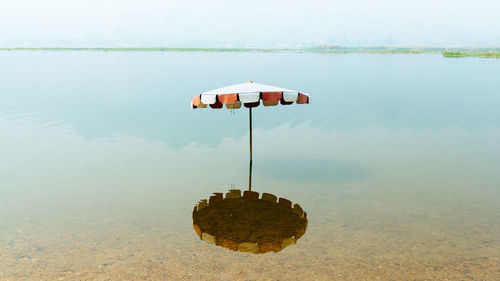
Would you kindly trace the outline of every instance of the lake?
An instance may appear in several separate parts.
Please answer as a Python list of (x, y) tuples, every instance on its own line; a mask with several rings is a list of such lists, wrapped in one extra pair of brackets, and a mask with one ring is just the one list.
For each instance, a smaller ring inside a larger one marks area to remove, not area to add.
[[(361, 280), (500, 279), (500, 60), (471, 58), (452, 59), (432, 54), (406, 55), (280, 53), (7, 51), (0, 51), (0, 280)], [(248, 81), (300, 90), (311, 95), (311, 104), (254, 108), (253, 113), (253, 191), (272, 193), (298, 204), (307, 212), (307, 232), (293, 245), (276, 253), (255, 254), (236, 252), (201, 241), (193, 228), (192, 210), (199, 200), (234, 187), (245, 191), (248, 185), (248, 109), (190, 109), (191, 97), (207, 90)]]

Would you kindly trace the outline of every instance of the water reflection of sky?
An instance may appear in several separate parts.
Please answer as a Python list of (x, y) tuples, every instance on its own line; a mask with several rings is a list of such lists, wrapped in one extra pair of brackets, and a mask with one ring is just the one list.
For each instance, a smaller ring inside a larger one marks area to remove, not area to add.
[(462, 127), (468, 129), (490, 125), (500, 127), (498, 110), (500, 86), (496, 81), (500, 66), (496, 60), (474, 59), (449, 59), (434, 55), (348, 55), (237, 53), (128, 53), (42, 52), (1, 52), (0, 81), (0, 113), (3, 118), (15, 118), (27, 115), (41, 123), (63, 124), (71, 127), (80, 135), (87, 139), (123, 134), (161, 141), (178, 148), (194, 142), (216, 145), (226, 136), (242, 137), (248, 131), (247, 112), (241, 109), (232, 116), (228, 110), (190, 110), (189, 99), (198, 92), (251, 79), (260, 82), (301, 90), (312, 94), (312, 104), (305, 106), (258, 108), (254, 115), (254, 127), (268, 129), (287, 123), (292, 127), (307, 121), (307, 126), (330, 130), (353, 130), (376, 126), (392, 129), (403, 128), (423, 129), (428, 128)]
[(273, 181), (327, 185), (374, 180), (380, 175), (393, 175), (395, 171), (408, 177), (412, 174), (430, 174), (448, 169), (460, 173), (467, 167), (496, 182), (489, 171), (498, 167), (499, 159), (490, 153), (498, 149), (498, 128), (500, 124), (498, 109), (500, 87), (494, 77), (500, 67), (496, 60), (472, 59), (455, 60), (433, 55), (329, 55), (307, 54), (217, 53), (102, 53), (80, 52), (0, 52), (2, 63), (0, 70), (0, 111), (2, 130), (4, 180), (29, 182), (29, 174), (33, 175), (33, 186), (42, 178), (53, 183), (55, 170), (65, 171), (56, 177), (61, 182), (74, 181), (88, 189), (89, 182), (102, 181), (95, 186), (133, 185), (138, 182), (169, 184), (177, 180), (229, 185), (234, 182), (244, 187), (246, 179), (248, 152), (248, 110), (237, 110), (233, 116), (229, 110), (189, 109), (190, 98), (198, 92), (251, 78), (257, 81), (300, 90), (312, 94), (312, 104), (256, 108), (254, 115), (254, 171), (256, 184), (268, 184)]

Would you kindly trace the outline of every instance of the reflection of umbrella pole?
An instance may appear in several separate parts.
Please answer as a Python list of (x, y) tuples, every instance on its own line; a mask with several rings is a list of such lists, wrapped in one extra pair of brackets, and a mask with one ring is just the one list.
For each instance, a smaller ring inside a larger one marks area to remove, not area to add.
[(250, 154), (249, 175), (249, 191), (251, 191), (252, 173), (252, 109), (253, 108), (249, 107), (249, 126), (250, 132), (249, 136)]

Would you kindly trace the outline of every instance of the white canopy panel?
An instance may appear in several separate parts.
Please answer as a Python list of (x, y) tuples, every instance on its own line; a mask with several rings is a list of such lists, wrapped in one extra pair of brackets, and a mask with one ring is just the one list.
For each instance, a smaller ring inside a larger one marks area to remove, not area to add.
[(237, 84), (224, 87), (212, 90), (202, 93), (202, 95), (215, 95), (224, 94), (241, 93), (264, 92), (293, 92), (297, 93), (299, 91), (290, 90), (283, 88), (256, 83), (250, 82), (245, 83)]

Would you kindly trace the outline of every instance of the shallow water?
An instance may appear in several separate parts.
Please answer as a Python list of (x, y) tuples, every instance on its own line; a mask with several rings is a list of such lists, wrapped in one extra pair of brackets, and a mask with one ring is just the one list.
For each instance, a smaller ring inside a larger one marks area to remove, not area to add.
[[(0, 52), (0, 280), (357, 280), (500, 279), (500, 105), (499, 60), (471, 58), (451, 59), (435, 55), (397, 55), (254, 53), (68, 52)], [(189, 109), (190, 97), (202, 91), (248, 80), (310, 92), (312, 104), (253, 109), (254, 166), (253, 191), (272, 193), (299, 203), (308, 214), (307, 233), (295, 244), (279, 252), (257, 255), (235, 252), (200, 241), (193, 228), (191, 214), (194, 204), (216, 192), (225, 192), (233, 186), (245, 190), (248, 178), (248, 111)]]

